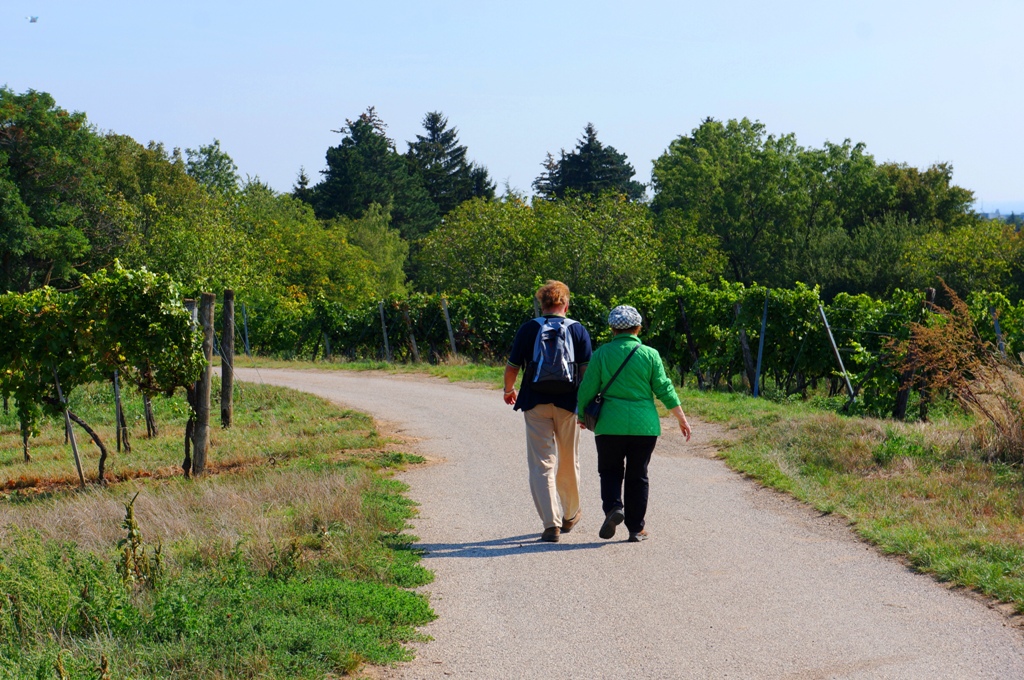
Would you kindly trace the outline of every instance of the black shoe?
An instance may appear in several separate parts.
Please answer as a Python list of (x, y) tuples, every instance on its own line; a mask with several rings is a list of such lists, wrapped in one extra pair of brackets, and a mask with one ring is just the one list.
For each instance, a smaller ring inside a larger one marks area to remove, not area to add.
[(642, 530), (635, 533), (631, 532), (627, 542), (637, 543), (649, 539), (649, 535), (646, 531)]
[(540, 538), (541, 541), (546, 542), (559, 542), (560, 538), (560, 528), (556, 526), (554, 527), (550, 527), (545, 529)]
[(622, 508), (617, 508), (608, 513), (605, 520), (600, 529), (599, 533), (599, 537), (603, 539), (611, 539), (615, 534), (617, 525), (621, 524), (624, 520), (624, 514)]

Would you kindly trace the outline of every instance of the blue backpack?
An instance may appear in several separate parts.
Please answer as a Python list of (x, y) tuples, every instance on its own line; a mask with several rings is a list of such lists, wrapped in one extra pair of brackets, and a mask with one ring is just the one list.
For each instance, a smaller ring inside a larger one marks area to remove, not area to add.
[(565, 394), (575, 392), (578, 388), (578, 376), (572, 334), (568, 331), (569, 327), (579, 322), (570, 319), (559, 317), (549, 318), (542, 317), (534, 319), (540, 326), (534, 345), (533, 353), (529, 366), (532, 370), (531, 386), (536, 392), (544, 394)]

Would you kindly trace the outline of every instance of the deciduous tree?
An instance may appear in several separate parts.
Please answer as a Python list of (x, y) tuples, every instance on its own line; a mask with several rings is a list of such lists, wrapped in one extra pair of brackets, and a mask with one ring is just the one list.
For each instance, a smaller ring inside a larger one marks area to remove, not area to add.
[(0, 87), (0, 291), (23, 291), (49, 284), (68, 286), (83, 272), (88, 272), (114, 257), (125, 242), (128, 224), (120, 197), (106, 190), (100, 170), (104, 153), (101, 138), (89, 125), (84, 113), (71, 113), (57, 106), (51, 95), (30, 90), (20, 96), (6, 87)]
[(237, 167), (232, 158), (221, 149), (219, 140), (215, 138), (211, 144), (202, 145), (197, 149), (186, 148), (186, 172), (203, 186), (210, 190), (225, 194), (232, 194), (238, 190), (240, 181)]
[(688, 136), (682, 136), (673, 141), (666, 152), (655, 161), (652, 177), (656, 192), (653, 207), (658, 214), (674, 209), (684, 221), (692, 222), (700, 232), (717, 235), (720, 249), (728, 259), (730, 278), (747, 284), (755, 282), (776, 285), (786, 272), (780, 271), (779, 258), (784, 248), (792, 242), (796, 220), (806, 193), (801, 191), (795, 138), (791, 135), (777, 137), (767, 134), (762, 124), (746, 119), (724, 123), (708, 118)]

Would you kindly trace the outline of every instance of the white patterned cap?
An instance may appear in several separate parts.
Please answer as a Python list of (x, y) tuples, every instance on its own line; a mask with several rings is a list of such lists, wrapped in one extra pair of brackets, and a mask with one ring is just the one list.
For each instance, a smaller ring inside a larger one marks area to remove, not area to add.
[(618, 330), (622, 330), (636, 327), (642, 325), (642, 318), (640, 314), (634, 307), (627, 305), (620, 305), (611, 310), (608, 317), (608, 323), (611, 328)]

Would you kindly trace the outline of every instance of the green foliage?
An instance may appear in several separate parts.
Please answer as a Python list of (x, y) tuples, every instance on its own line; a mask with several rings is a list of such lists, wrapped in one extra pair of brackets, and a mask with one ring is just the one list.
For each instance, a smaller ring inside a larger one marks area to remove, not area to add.
[(58, 645), (65, 638), (84, 638), (111, 633), (118, 636), (131, 636), (141, 622), (140, 612), (132, 605), (130, 597), (110, 563), (98, 557), (81, 552), (72, 544), (44, 543), (36, 534), (15, 531), (14, 537), (0, 556), (0, 593), (3, 597), (3, 611), (0, 615), (0, 644), (3, 648), (0, 663), (7, 665), (6, 672), (32, 658), (31, 652), (42, 646), (54, 643), (48, 638), (51, 631), (58, 636)]
[[(81, 552), (74, 544), (49, 543), (30, 533), (19, 533), (0, 555), (0, 674), (14, 678), (33, 678), (38, 667), (54, 668), (57, 653), (71, 678), (98, 667), (102, 650), (113, 659), (113, 669), (129, 676), (172, 677), (244, 676), (260, 667), (262, 678), (310, 678), (355, 671), (364, 663), (382, 664), (411, 658), (401, 643), (418, 637), (414, 628), (434, 618), (426, 598), (389, 583), (388, 576), (357, 581), (342, 577), (326, 564), (318, 568), (294, 566), (290, 573), (260, 574), (237, 552), (170, 574), (155, 590), (138, 592), (121, 581), (111, 558)], [(417, 576), (403, 557), (394, 561), (393, 576), (413, 587), (425, 582), (422, 568)], [(394, 502), (387, 492), (372, 503)], [(412, 551), (398, 550), (409, 558), (416, 558)], [(403, 522), (410, 513), (397, 511)]]
[(630, 290), (655, 283), (660, 275), (659, 245), (647, 206), (625, 200), (621, 195), (605, 194), (597, 197), (571, 198), (559, 201), (536, 201), (533, 208), (542, 240), (537, 259), (528, 264), (536, 276), (564, 281), (576, 293), (586, 293), (602, 300), (609, 300)]
[(129, 502), (123, 504), (125, 508), (125, 517), (121, 525), (126, 531), (126, 537), (119, 541), (117, 546), (121, 552), (117, 567), (118, 574), (126, 587), (131, 588), (137, 585), (152, 589), (157, 585), (163, 574), (162, 548), (158, 543), (153, 549), (152, 555), (147, 555), (147, 547), (143, 544), (141, 531), (134, 514), (134, 504), (138, 496), (138, 491)]
[(356, 304), (376, 296), (401, 292), (405, 283), (401, 269), (408, 246), (390, 226), (390, 215), (379, 207), (370, 206), (364, 218), (320, 222), (308, 203), (277, 193), (256, 179), (238, 189), (232, 163), (215, 143), (190, 152), (187, 163), (176, 151), (170, 155), (159, 143), (144, 147), (125, 137), (107, 136), (104, 173), (112, 190), (126, 198), (128, 216), (135, 225), (124, 261), (127, 266), (165, 273), (182, 283), (183, 292), (196, 298), (201, 291), (235, 290), (239, 297), (274, 298), (283, 306), (293, 299), (310, 300), (322, 295), (330, 300)]
[(126, 241), (127, 225), (122, 202), (117, 195), (107, 191), (100, 172), (103, 156), (103, 141), (88, 124), (84, 114), (68, 112), (57, 106), (50, 95), (30, 90), (19, 96), (6, 87), (0, 87), (0, 292), (25, 291), (52, 283), (66, 286), (75, 281), (79, 273), (116, 254)]
[(478, 199), (465, 203), (446, 217), (442, 225), (422, 241), (418, 257), (419, 285), (427, 291), (470, 289), (488, 295), (524, 294), (529, 292), (539, 271), (536, 262), (541, 255), (542, 241), (535, 212), (528, 204), (514, 198), (495, 202)]
[(88, 329), (91, 345), (87, 350), (97, 365), (97, 371), (105, 375), (117, 370), (124, 380), (150, 396), (160, 393), (170, 394), (177, 388), (192, 384), (197, 378), (205, 362), (197, 329), (193, 328), (190, 313), (184, 308), (182, 291), (168, 276), (155, 274), (146, 270), (128, 270), (115, 261), (112, 270), (102, 270), (85, 278), (75, 300)]
[(90, 350), (89, 324), (71, 295), (46, 287), (23, 294), (9, 293), (0, 296), (0, 363), (6, 367), (2, 387), (5, 393), (13, 396), (19, 404), (19, 415), (34, 420), (22, 421), (23, 431), (36, 429), (34, 418), (38, 416), (40, 407), (54, 414), (61, 411), (54, 380), (58, 375), (65, 395), (96, 377), (95, 358)]
[(729, 264), (730, 278), (747, 284), (757, 281), (773, 284), (777, 281), (776, 258), (784, 244), (793, 238), (794, 219), (800, 198), (795, 140), (792, 135), (779, 138), (766, 134), (764, 125), (744, 119), (723, 124), (709, 118), (689, 136), (678, 137), (654, 164), (652, 179), (656, 192), (654, 207), (659, 213), (673, 208), (681, 211), (683, 218), (695, 221), (701, 231), (717, 234)]
[(656, 238), (661, 242), (660, 257), (662, 264), (662, 276), (659, 283), (671, 287), (674, 274), (683, 274), (700, 283), (714, 283), (726, 275), (728, 260), (720, 246), (720, 238), (715, 234), (700, 230), (696, 216), (673, 208), (665, 210), (655, 216), (654, 222)]
[(420, 285), (427, 290), (469, 290), (497, 296), (530, 293), (539, 279), (563, 280), (574, 292), (585, 292), (604, 300), (633, 288), (654, 283), (660, 274), (658, 247), (652, 222), (645, 206), (627, 201), (615, 195), (607, 194), (599, 197), (572, 198), (559, 201), (536, 201), (532, 207), (514, 198), (498, 202), (472, 201), (461, 206), (423, 241), (419, 259)]
[(597, 138), (597, 130), (591, 122), (584, 128), (584, 136), (578, 141), (575, 149), (568, 153), (562, 149), (558, 161), (549, 153), (544, 164), (546, 170), (534, 181), (533, 186), (541, 196), (550, 199), (579, 195), (597, 196), (606, 193), (622, 195), (632, 201), (640, 201), (644, 198), (645, 186), (634, 180), (635, 170), (624, 155), (612, 147), (603, 145)]
[[(801, 148), (793, 135), (771, 136), (762, 124), (744, 119), (723, 123), (708, 118), (688, 136), (678, 137), (654, 164), (652, 179), (656, 193), (652, 206), (661, 221), (672, 221), (664, 228), (668, 262), (686, 263), (670, 249), (688, 247), (672, 234), (681, 228), (716, 238), (698, 244), (699, 252), (717, 252), (728, 261), (727, 277), (748, 284), (755, 282), (774, 287), (789, 287), (800, 281), (820, 286), (825, 300), (841, 292), (888, 295), (897, 289), (934, 284), (934, 277), (964, 264), (957, 272), (978, 271), (964, 286), (1006, 286), (1005, 266), (987, 241), (978, 242), (979, 219), (971, 213), (972, 192), (951, 184), (952, 170), (942, 163), (922, 171), (899, 164), (877, 164), (862, 144), (827, 143), (820, 149)], [(949, 244), (949, 234), (972, 242), (971, 247), (951, 246), (949, 252), (966, 253), (971, 260), (936, 266), (936, 249)], [(921, 239), (933, 239), (935, 246), (919, 247)], [(695, 269), (675, 269), (694, 276)]]
[(1024, 300), (1020, 300), (1016, 305), (1003, 293), (978, 291), (971, 294), (967, 300), (973, 322), (982, 339), (990, 343), (994, 347), (999, 346), (995, 331), (995, 319), (998, 319), (1005, 351), (1009, 356), (1018, 356), (1024, 352)]
[(916, 284), (934, 286), (939, 277), (962, 297), (976, 291), (991, 290), (1010, 291), (1013, 287), (1013, 279), (1024, 260), (1024, 239), (1013, 226), (994, 220), (973, 222), (944, 231), (936, 231), (925, 234), (906, 255), (907, 267)]
[(208, 190), (187, 173), (185, 163), (176, 151), (169, 155), (162, 145), (153, 143), (143, 147), (127, 137), (110, 136), (106, 138), (108, 187), (126, 198), (130, 217), (135, 227), (123, 258), (125, 266), (135, 269), (144, 267), (165, 274), (182, 283), (189, 294), (197, 297), (199, 292), (229, 288), (244, 290), (257, 284), (263, 272), (252, 255), (254, 251), (245, 231), (232, 225), (232, 214), (242, 208), (223, 194)]
[(886, 163), (879, 167), (889, 190), (889, 200), (884, 209), (906, 215), (911, 219), (923, 222), (933, 222), (943, 231), (965, 226), (975, 222), (971, 207), (974, 201), (974, 195), (972, 191), (951, 184), (953, 169), (949, 163), (938, 163), (924, 170), (897, 163)]
[(361, 249), (363, 253), (373, 261), (372, 278), (374, 285), (372, 295), (376, 298), (382, 298), (400, 296), (406, 292), (406, 276), (404, 268), (409, 252), (409, 243), (403, 239), (397, 230), (392, 228), (390, 215), (381, 207), (373, 203), (360, 219), (352, 220), (345, 218), (338, 218), (334, 223), (347, 237), (351, 244)]

